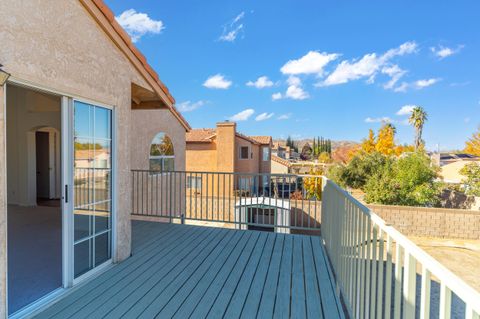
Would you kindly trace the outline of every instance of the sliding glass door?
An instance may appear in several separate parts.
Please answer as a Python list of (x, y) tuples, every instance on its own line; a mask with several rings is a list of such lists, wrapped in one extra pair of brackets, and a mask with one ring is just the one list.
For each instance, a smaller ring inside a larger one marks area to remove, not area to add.
[(74, 218), (74, 252), (74, 277), (76, 278), (98, 266), (111, 258), (112, 226), (111, 220), (112, 210), (112, 110), (74, 100), (74, 161), (73, 192), (74, 200), (73, 204)]

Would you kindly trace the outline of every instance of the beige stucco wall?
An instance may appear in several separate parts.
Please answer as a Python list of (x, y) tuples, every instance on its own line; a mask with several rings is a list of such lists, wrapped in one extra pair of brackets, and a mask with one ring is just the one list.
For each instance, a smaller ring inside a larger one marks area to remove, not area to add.
[(0, 161), (0, 271), (0, 318), (6, 317), (7, 309), (6, 310), (7, 280), (7, 271), (6, 273), (7, 265), (7, 216), (6, 212), (7, 210), (6, 163), (6, 141), (4, 133), (6, 129), (4, 86), (0, 86)]
[(457, 183), (461, 183), (465, 178), (465, 176), (461, 174), (460, 175), (460, 170), (466, 165), (472, 163), (471, 161), (458, 161), (443, 166), (441, 167), (440, 172), (441, 177), (443, 178), (445, 182)]
[[(261, 145), (259, 149), (260, 154), (259, 155), (259, 163), (260, 173), (270, 173), (271, 171), (271, 145)], [(265, 162), (263, 159), (263, 156), (264, 148), (268, 148), (270, 149), (269, 153), (268, 158)]]
[(167, 109), (159, 110), (133, 110), (131, 116), (131, 124), (134, 129), (131, 133), (130, 137), (131, 141), (130, 146), (131, 165), (132, 169), (140, 169), (149, 170), (149, 164), (150, 145), (155, 135), (161, 132), (166, 133), (170, 138), (173, 144), (175, 157), (175, 171), (185, 170), (185, 165), (186, 159), (185, 154), (186, 150), (185, 135), (186, 131), (182, 124), (177, 121), (173, 114)]
[(275, 161), (271, 160), (271, 173), (274, 174), (288, 174), (289, 172), (289, 171), (288, 167), (279, 163)]
[(206, 172), (217, 172), (217, 158), (216, 143), (212, 142), (213, 143), (188, 143), (186, 147), (186, 171)]
[[(252, 144), (252, 143), (240, 137), (235, 137), (235, 157), (236, 161), (235, 166), (235, 171), (242, 173), (258, 173), (260, 168), (259, 158), (260, 154), (260, 149), (259, 145)], [(250, 147), (250, 151), (253, 155), (253, 157), (251, 156), (247, 159), (240, 159), (239, 154), (240, 148), (244, 146)]]
[[(130, 160), (132, 143), (131, 132), (136, 131), (132, 124), (131, 97), (131, 82), (148, 87), (123, 54), (105, 34), (89, 14), (77, 0), (29, 0), (28, 2), (15, 0), (1, 0), (0, 5), (0, 61), (4, 66), (5, 70), (12, 74), (12, 79), (17, 79), (71, 96), (86, 99), (115, 107), (116, 112), (117, 164), (117, 209), (115, 213), (116, 239), (117, 244), (114, 250), (115, 261), (123, 260), (130, 255), (131, 247), (130, 208), (131, 166)], [(5, 317), (5, 283), (6, 261), (5, 252), (6, 228), (5, 220), (6, 216), (5, 187), (0, 187), (0, 237), (1, 241), (0, 264), (0, 317)], [(0, 183), (5, 186), (5, 138), (2, 106), (0, 116)], [(178, 134), (175, 128), (174, 136)]]

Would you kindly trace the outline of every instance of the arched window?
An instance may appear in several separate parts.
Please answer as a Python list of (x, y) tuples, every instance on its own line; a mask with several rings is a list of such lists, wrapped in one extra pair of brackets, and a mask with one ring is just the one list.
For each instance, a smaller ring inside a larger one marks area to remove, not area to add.
[(151, 171), (165, 172), (166, 171), (174, 171), (174, 158), (175, 160), (173, 143), (168, 135), (162, 132), (156, 135), (152, 141), (150, 149), (149, 164)]

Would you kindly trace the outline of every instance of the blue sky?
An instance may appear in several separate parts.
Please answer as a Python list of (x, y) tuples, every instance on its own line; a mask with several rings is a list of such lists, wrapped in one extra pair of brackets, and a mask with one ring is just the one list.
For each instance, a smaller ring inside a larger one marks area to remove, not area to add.
[(480, 21), (480, 3), (475, 1), (403, 1), (392, 2), (378, 1), (334, 2), (306, 1), (196, 1), (106, 0), (109, 5), (175, 97), (179, 108), (193, 127), (214, 127), (216, 122), (230, 118), (239, 120), (239, 130), (247, 134), (302, 137), (322, 136), (336, 140), (360, 140), (367, 136), (369, 128), (377, 129), (383, 121), (392, 121), (396, 126), (398, 143), (413, 142), (413, 129), (405, 123), (410, 105), (422, 105), (430, 116), (424, 130), (424, 137), (430, 150), (439, 144), (442, 149), (463, 148), (465, 140), (480, 126)]

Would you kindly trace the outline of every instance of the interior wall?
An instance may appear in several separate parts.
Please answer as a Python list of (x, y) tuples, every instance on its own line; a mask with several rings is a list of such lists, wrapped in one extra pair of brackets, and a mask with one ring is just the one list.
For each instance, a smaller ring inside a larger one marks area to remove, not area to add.
[(8, 85), (7, 104), (7, 170), (8, 174), (7, 179), (7, 203), (25, 206), (35, 206), (37, 194), (36, 189), (36, 167), (35, 144), (35, 131), (47, 128), (52, 128), (60, 132), (61, 128), (61, 120), (60, 115), (61, 103), (60, 98), (52, 95), (48, 95), (19, 87)]

